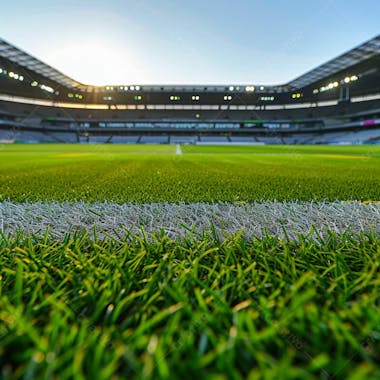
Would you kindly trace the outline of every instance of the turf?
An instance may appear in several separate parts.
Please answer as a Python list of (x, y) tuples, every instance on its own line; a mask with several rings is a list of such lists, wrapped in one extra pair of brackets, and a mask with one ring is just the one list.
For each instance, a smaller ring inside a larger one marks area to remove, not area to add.
[(211, 202), (224, 201), (228, 202), (274, 200), (380, 200), (380, 146), (353, 146), (347, 147), (325, 146), (266, 146), (234, 147), (182, 146), (183, 155), (176, 155), (175, 146), (165, 145), (39, 145), (31, 145), (0, 145), (0, 200), (24, 201), (51, 200), (62, 201), (69, 200), (130, 202)]
[(31, 236), (2, 238), (0, 242), (0, 371), (3, 379), (135, 379), (244, 379), (380, 379), (380, 336), (379, 289), (380, 239), (373, 234), (362, 235), (357, 239), (344, 235), (330, 234), (327, 239), (310, 239), (304, 236), (292, 241), (279, 240), (269, 236), (249, 242), (238, 235), (221, 242), (210, 234), (199, 240), (172, 241), (164, 235), (136, 238), (93, 240), (86, 236), (68, 236), (61, 242)]
[[(378, 209), (376, 203), (366, 206), (367, 201), (380, 201), (380, 147), (368, 146), (341, 147), (323, 146), (272, 146), (242, 147), (182, 146), (182, 155), (177, 155), (175, 146), (77, 145), (0, 145), (0, 202), (0, 251), (0, 378), (5, 380), (24, 379), (274, 379), (380, 379), (380, 275), (380, 240), (377, 228)], [(166, 227), (156, 220), (166, 220), (172, 232), (181, 227), (187, 230), (180, 240), (172, 240), (176, 234), (135, 232), (138, 226), (148, 226), (150, 232)], [(105, 228), (100, 238), (96, 229), (88, 233), (67, 234), (69, 223), (79, 224), (89, 231), (96, 223)], [(210, 223), (196, 231), (181, 225), (191, 219), (190, 209), (196, 220)], [(308, 225), (318, 219), (321, 228), (312, 228), (308, 236), (299, 234), (301, 218)], [(245, 228), (237, 235), (221, 236), (228, 220), (232, 220), (232, 232), (241, 225)], [(134, 231), (125, 235), (120, 212), (127, 212)], [(38, 235), (17, 233), (29, 222)], [(54, 220), (57, 235), (40, 232)], [(323, 227), (343, 232), (348, 227), (357, 233), (334, 234)], [(277, 237), (265, 235), (262, 227), (279, 232)], [(295, 201), (290, 203), (260, 202), (264, 200)], [(110, 227), (114, 237), (107, 236)], [(175, 208), (179, 215), (170, 215)]]

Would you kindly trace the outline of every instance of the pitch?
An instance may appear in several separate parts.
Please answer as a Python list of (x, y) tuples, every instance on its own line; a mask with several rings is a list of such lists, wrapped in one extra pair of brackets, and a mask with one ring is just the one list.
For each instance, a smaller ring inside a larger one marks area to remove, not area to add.
[(51, 200), (60, 201), (82, 200), (88, 202), (98, 201), (131, 202), (147, 203), (152, 202), (247, 202), (271, 200), (283, 201), (287, 200), (322, 201), (351, 200), (369, 201), (380, 200), (380, 146), (261, 146), (239, 147), (183, 146), (179, 155), (175, 145), (58, 145), (50, 144), (23, 145), (0, 145), (0, 200), (23, 201)]
[(380, 249), (379, 231), (380, 219), (380, 146), (280, 146), (240, 147), (141, 145), (0, 145), (0, 377), (9, 380), (24, 378), (95, 379), (337, 379), (380, 379), (379, 281)]

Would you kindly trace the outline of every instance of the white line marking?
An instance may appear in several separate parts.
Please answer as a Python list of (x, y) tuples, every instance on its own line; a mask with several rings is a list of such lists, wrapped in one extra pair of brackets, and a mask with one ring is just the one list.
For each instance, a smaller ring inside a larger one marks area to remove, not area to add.
[(176, 144), (176, 155), (181, 155), (183, 154), (182, 151), (180, 144)]
[(380, 234), (380, 203), (363, 204), (359, 202), (283, 202), (225, 203), (154, 203), (148, 204), (101, 202), (88, 203), (80, 202), (56, 202), (16, 203), (5, 201), (0, 203), (0, 212), (3, 222), (3, 234), (15, 234), (19, 231), (40, 236), (48, 229), (51, 237), (62, 239), (68, 232), (87, 231), (91, 236), (95, 225), (98, 237), (121, 236), (128, 230), (132, 233), (141, 233), (141, 226), (149, 234), (163, 229), (172, 239), (189, 237), (189, 231), (196, 236), (201, 236), (205, 232), (216, 231), (222, 240), (223, 233), (232, 234), (243, 232), (243, 236), (249, 239), (265, 236), (266, 233), (282, 238), (297, 239), (298, 234), (310, 233), (310, 237), (319, 239), (318, 235), (324, 237), (328, 237), (328, 231), (340, 233), (347, 231), (353, 234), (371, 231)]

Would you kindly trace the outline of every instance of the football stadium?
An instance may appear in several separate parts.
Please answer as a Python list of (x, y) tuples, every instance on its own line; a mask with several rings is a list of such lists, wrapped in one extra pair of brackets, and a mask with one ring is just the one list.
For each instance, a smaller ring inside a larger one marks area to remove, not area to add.
[[(65, 52), (62, 35), (71, 45), (86, 32), (110, 34), (118, 23), (118, 35), (128, 29), (137, 41), (150, 21), (153, 32), (147, 36), (153, 41), (159, 25), (172, 31), (186, 30), (193, 17), (211, 25), (212, 33), (200, 23), (190, 29), (201, 46), (201, 37), (216, 42), (216, 30), (228, 29), (223, 0), (214, 8), (212, 17), (205, 10), (213, 1), (178, 6), (173, 3), (134, 2), (119, 9), (120, 1), (93, 2), (47, 2), (40, 0), (8, 20), (12, 6), (3, 3), (0, 19), (13, 32), (0, 39), (0, 379), (79, 379), (133, 379), (368, 380), (380, 377), (380, 35), (373, 34), (349, 50), (337, 48), (334, 55), (281, 84), (238, 82), (223, 84), (147, 84), (141, 80), (105, 85), (86, 84), (35, 54), (28, 46), (13, 42), (8, 36), (20, 32), (43, 49)], [(331, 2), (314, 15), (308, 13), (304, 24), (295, 6), (291, 9), (297, 22), (290, 26), (298, 33), (289, 43), (292, 51), (301, 39), (335, 33), (323, 22), (316, 33), (309, 31), (340, 2)], [(276, 7), (254, 6), (242, 1), (230, 8), (232, 21), (239, 4), (263, 11), (269, 18), (240, 12), (236, 20), (249, 20), (245, 30), (250, 42), (255, 33), (263, 36), (260, 19), (276, 38)], [(345, 36), (363, 29), (362, 3), (353, 13), (354, 24), (343, 18), (333, 20), (334, 31), (340, 24)], [(186, 44), (174, 34), (164, 37), (177, 46)], [(237, 22), (232, 24), (241, 40), (246, 42)], [(80, 67), (81, 57), (66, 53)], [(328, 49), (329, 41), (325, 41), (314, 51)], [(221, 29), (211, 21), (221, 16)], [(222, 35), (227, 51), (230, 36)], [(364, 24), (369, 25), (372, 18), (368, 11)], [(243, 60), (233, 48), (234, 61)], [(195, 47), (190, 47), (191, 57), (197, 56)], [(137, 9), (140, 23), (131, 16)], [(154, 51), (154, 43), (141, 47)], [(292, 58), (285, 48), (284, 61)], [(64, 20), (63, 30), (54, 27)], [(171, 54), (170, 49), (162, 49), (165, 56)], [(350, 0), (343, 5), (348, 13)], [(102, 58), (100, 52), (91, 63)]]
[(124, 85), (96, 86), (85, 85), (63, 74), (4, 40), (0, 40), (0, 139), (4, 142), (26, 142), (168, 144), (244, 145), (263, 144), (351, 144), (378, 143), (380, 139), (380, 68), (380, 35), (325, 63), (285, 84), (268, 86), (257, 84), (231, 84), (223, 86), (197, 85), (171, 86)]

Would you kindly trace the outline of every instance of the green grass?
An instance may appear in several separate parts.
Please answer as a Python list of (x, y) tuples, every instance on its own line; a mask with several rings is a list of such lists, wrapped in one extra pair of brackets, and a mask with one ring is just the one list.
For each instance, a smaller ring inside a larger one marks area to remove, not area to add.
[(0, 378), (5, 379), (189, 379), (366, 379), (380, 379), (380, 335), (379, 290), (380, 238), (372, 234), (363, 235), (356, 239), (331, 234), (327, 239), (317, 241), (301, 236), (298, 241), (281, 241), (271, 237), (249, 242), (236, 235), (220, 243), (210, 235), (198, 240), (172, 241), (163, 235), (156, 235), (155, 239), (130, 239), (94, 241), (83, 235), (67, 238), (62, 242), (52, 242), (46, 237), (13, 237), (0, 239)]
[(132, 201), (137, 202), (194, 202), (284, 200), (380, 200), (380, 146), (353, 146), (347, 147), (325, 146), (258, 146), (240, 147), (182, 146), (183, 156), (175, 155), (175, 147), (167, 145), (41, 145), (0, 145), (0, 200), (26, 201), (49, 200), (79, 200), (89, 201), (104, 200), (120, 202)]
[[(188, 240), (174, 241), (162, 234), (140, 238), (136, 235), (102, 240), (84, 235), (67, 236), (63, 241), (53, 241), (47, 236), (0, 236), (0, 379), (219, 379), (334, 379), (367, 380), (380, 378), (380, 275), (380, 237), (373, 233), (358, 236), (329, 234), (326, 239), (300, 236), (297, 241), (286, 241), (271, 237), (248, 240), (239, 235), (229, 237), (221, 243), (214, 234), (192, 239), (190, 230)], [(132, 202), (194, 202), (285, 200), (380, 200), (380, 147), (281, 146), (236, 147), (183, 146), (183, 155), (175, 155), (175, 146), (140, 145), (41, 145), (0, 145), (0, 201), (68, 200)]]

